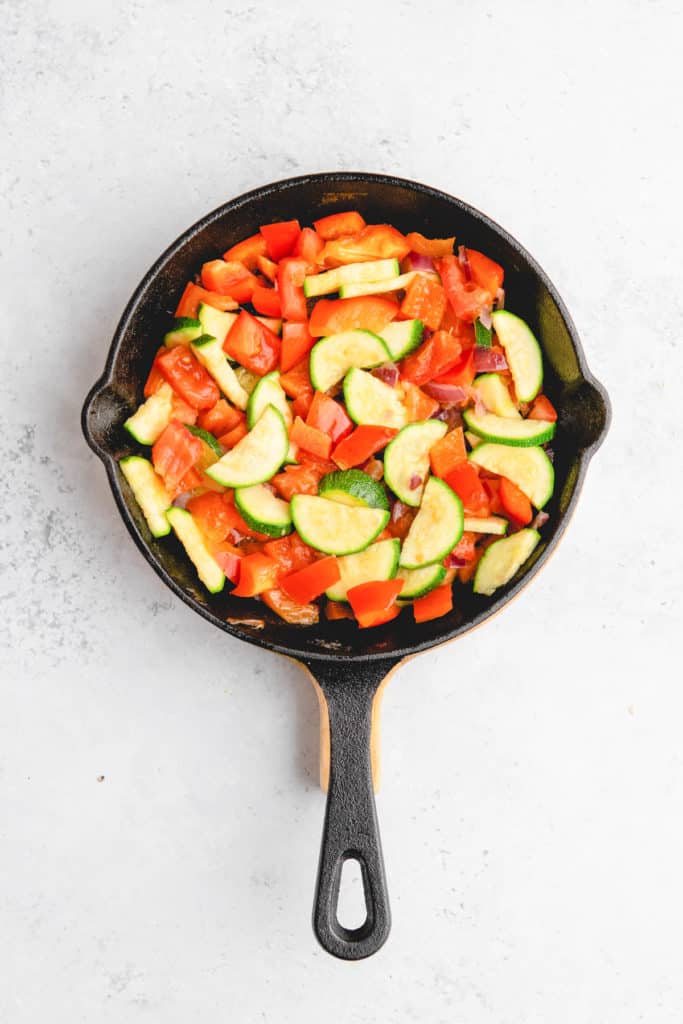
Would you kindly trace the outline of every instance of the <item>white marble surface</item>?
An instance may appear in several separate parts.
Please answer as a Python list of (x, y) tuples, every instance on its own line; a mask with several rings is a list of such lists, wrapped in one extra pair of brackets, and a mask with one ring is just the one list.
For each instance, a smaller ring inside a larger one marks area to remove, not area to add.
[[(0, 701), (0, 1019), (5, 1024), (288, 1022), (479, 1024), (679, 1024), (683, 1007), (681, 935), (683, 764), (681, 754), (681, 434), (673, 387), (681, 371), (681, 12), (677, 2), (346, 3), (340, 6), (299, 0), (288, 16), (277, 3), (118, 3), (6, 0), (0, 6), (3, 41), (2, 282), (4, 316), (0, 381), (2, 670)], [(246, 188), (298, 172), (338, 168), (387, 171), (433, 183), (483, 208), (527, 245), (554, 278), (577, 320), (592, 368), (614, 396), (615, 418), (565, 542), (533, 587), (488, 628), (408, 665), (391, 684), (384, 707), (384, 785), (378, 801), (395, 916), (391, 941), (375, 959), (350, 966), (319, 950), (308, 923), (324, 802), (315, 782), (317, 713), (314, 692), (296, 666), (222, 636), (174, 599), (139, 557), (114, 509), (102, 469), (81, 440), (78, 417), (83, 394), (100, 371), (112, 331), (131, 290), (156, 256), (189, 222)]]

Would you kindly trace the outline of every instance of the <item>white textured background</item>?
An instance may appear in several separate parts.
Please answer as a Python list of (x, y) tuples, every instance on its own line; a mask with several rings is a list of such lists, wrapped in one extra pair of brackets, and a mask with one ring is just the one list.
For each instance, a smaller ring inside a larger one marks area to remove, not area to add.
[[(681, 15), (679, 2), (367, 2), (216, 3), (5, 0), (0, 6), (3, 101), (0, 428), (2, 671), (0, 702), (0, 1018), (4, 1024), (188, 1024), (337, 1021), (346, 1024), (679, 1024), (683, 1015), (681, 672), (681, 433), (675, 386), (681, 375)], [(207, 211), (247, 188), (298, 172), (334, 169), (386, 171), (432, 183), (489, 212), (538, 257), (571, 307), (592, 367), (614, 397), (615, 417), (609, 440), (594, 462), (573, 525), (555, 558), (526, 594), (488, 628), (408, 665), (390, 686), (384, 708), (385, 780), (379, 803), (395, 918), (390, 942), (374, 960), (339, 964), (318, 949), (308, 924), (324, 801), (315, 784), (317, 715), (314, 693), (296, 666), (221, 635), (169, 595), (129, 542), (98, 463), (81, 440), (78, 415), (84, 393), (99, 373), (119, 313), (145, 270), (179, 232)]]

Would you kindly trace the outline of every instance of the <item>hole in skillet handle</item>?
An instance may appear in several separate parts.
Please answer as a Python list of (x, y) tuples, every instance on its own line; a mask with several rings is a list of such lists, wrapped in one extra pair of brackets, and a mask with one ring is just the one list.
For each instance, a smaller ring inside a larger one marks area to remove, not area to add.
[[(358, 960), (375, 954), (387, 939), (391, 925), (388, 894), (374, 794), (370, 748), (373, 702), (381, 682), (397, 663), (398, 659), (345, 664), (340, 659), (325, 661), (309, 661), (306, 665), (321, 687), (327, 704), (330, 740), (330, 767), (327, 800), (313, 913), (313, 927), (319, 942), (327, 952), (343, 960)], [(339, 902), (343, 868), (348, 860), (355, 860), (360, 867), (366, 911), (365, 921), (357, 927), (348, 927), (339, 920)]]

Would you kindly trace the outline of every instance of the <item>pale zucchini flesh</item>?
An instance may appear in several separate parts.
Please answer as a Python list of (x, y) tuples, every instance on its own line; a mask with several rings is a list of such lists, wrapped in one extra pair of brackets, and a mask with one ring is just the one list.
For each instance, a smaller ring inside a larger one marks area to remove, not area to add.
[(178, 345), (188, 346), (191, 341), (201, 336), (204, 332), (201, 322), (197, 319), (183, 317), (179, 317), (174, 320), (173, 328), (164, 336), (164, 343), (166, 347), (174, 347)]
[(445, 422), (434, 419), (407, 424), (391, 441), (385, 450), (384, 459), (384, 476), (389, 487), (404, 504), (415, 507), (420, 505), (430, 468), (429, 450), (446, 434), (448, 428)]
[(191, 561), (196, 568), (199, 578), (211, 593), (217, 593), (223, 589), (225, 582), (225, 575), (209, 550), (204, 537), (192, 516), (187, 510), (173, 507), (168, 510), (166, 514), (169, 522)]
[(408, 288), (417, 276), (428, 276), (436, 278), (435, 274), (425, 274), (419, 271), (410, 271), (397, 277), (384, 280), (375, 280), (364, 283), (342, 285), (339, 290), (340, 298), (348, 298), (387, 293)]
[(273, 371), (260, 379), (249, 397), (247, 409), (247, 424), (250, 429), (258, 419), (268, 405), (272, 405), (281, 413), (288, 429), (292, 424), (293, 420), (291, 409), (284, 391), (279, 382), (280, 376), (279, 371)]
[(530, 447), (542, 444), (551, 440), (555, 432), (555, 422), (536, 419), (514, 419), (495, 415), (491, 413), (486, 413), (479, 415), (472, 409), (467, 409), (463, 414), (463, 419), (469, 430), (478, 435), (487, 441), (519, 447)]
[(348, 415), (355, 423), (391, 427), (399, 429), (406, 424), (407, 415), (402, 399), (401, 389), (391, 387), (371, 374), (361, 369), (351, 369), (344, 379), (344, 397)]
[(506, 310), (502, 310), (493, 313), (491, 318), (498, 340), (503, 348), (513, 380), (517, 397), (520, 402), (531, 402), (541, 390), (543, 380), (543, 370), (541, 350), (538, 342), (528, 325), (520, 318)]
[(368, 582), (389, 580), (396, 575), (400, 551), (400, 541), (396, 539), (386, 539), (372, 544), (362, 552), (340, 557), (337, 563), (340, 573), (340, 580), (326, 591), (326, 595), (331, 601), (347, 601), (347, 591), (351, 588)]
[(223, 394), (240, 410), (246, 409), (249, 396), (240, 383), (233, 368), (229, 362), (220, 341), (216, 337), (205, 335), (191, 343), (191, 348), (198, 360), (214, 379)]
[(171, 499), (160, 476), (156, 472), (150, 460), (137, 456), (130, 456), (120, 460), (119, 464), (124, 476), (130, 487), (136, 500), (144, 515), (153, 536), (160, 537), (167, 535), (171, 528), (166, 513), (171, 504)]
[(420, 319), (400, 321), (393, 321), (386, 326), (379, 335), (385, 343), (394, 362), (400, 360), (420, 345), (424, 332), (424, 324)]
[(476, 447), (468, 456), (471, 462), (490, 472), (506, 477), (520, 489), (537, 509), (543, 508), (552, 495), (554, 486), (554, 467), (541, 447), (518, 447), (485, 442)]
[(462, 536), (464, 521), (463, 506), (461, 500), (443, 480), (431, 476), (426, 485), (421, 506), (411, 525), (402, 547), (400, 562), (401, 567), (415, 569), (441, 561), (450, 553)]
[(291, 511), (294, 526), (304, 542), (326, 554), (337, 555), (346, 555), (361, 551), (368, 547), (386, 525), (389, 519), (389, 512), (381, 509), (347, 505), (318, 496), (299, 494), (292, 496)]
[(464, 516), (464, 532), (471, 532), (484, 534), (503, 535), (507, 532), (508, 526), (508, 520), (501, 516), (478, 517)]
[(320, 480), (318, 491), (319, 495), (348, 505), (378, 508), (389, 510), (388, 498), (383, 484), (361, 470), (353, 468), (348, 470), (335, 471), (327, 474)]
[(198, 310), (198, 320), (203, 328), (202, 333), (215, 337), (222, 346), (230, 330), (236, 321), (238, 314), (227, 311), (222, 311), (204, 303), (200, 303)]
[(399, 602), (406, 601), (424, 596), (443, 582), (447, 571), (443, 564), (438, 563), (416, 569), (400, 568), (397, 573), (397, 577), (403, 580), (404, 584), (399, 596)]
[(520, 419), (521, 415), (510, 395), (508, 388), (498, 373), (486, 373), (475, 378), (474, 385), (488, 411), (498, 416), (514, 419)]
[(362, 282), (383, 280), (389, 278), (398, 277), (400, 271), (398, 259), (381, 259), (362, 263), (348, 264), (323, 273), (306, 277), (304, 281), (304, 294), (306, 298), (314, 297), (335, 292), (345, 285)]
[(281, 537), (291, 532), (292, 524), (289, 503), (273, 494), (265, 485), (261, 484), (248, 487), (235, 489), (235, 504), (244, 519), (252, 529), (272, 537)]
[(374, 367), (391, 360), (389, 352), (381, 337), (360, 328), (324, 337), (311, 348), (309, 364), (311, 381), (315, 389), (323, 392), (327, 391), (341, 380), (352, 367), (365, 368)]
[(125, 421), (124, 426), (131, 435), (140, 443), (146, 445), (153, 445), (171, 420), (173, 405), (173, 391), (169, 383), (163, 383), (159, 389), (142, 403), (134, 414)]
[(493, 543), (487, 548), (479, 563), (475, 574), (473, 588), (475, 593), (490, 596), (497, 589), (510, 581), (531, 555), (540, 540), (540, 534), (535, 530), (527, 528)]
[(235, 446), (220, 459), (206, 470), (207, 475), (226, 487), (245, 487), (266, 482), (275, 474), (286, 459), (289, 445), (288, 433), (281, 413), (272, 406), (268, 406), (254, 426)]

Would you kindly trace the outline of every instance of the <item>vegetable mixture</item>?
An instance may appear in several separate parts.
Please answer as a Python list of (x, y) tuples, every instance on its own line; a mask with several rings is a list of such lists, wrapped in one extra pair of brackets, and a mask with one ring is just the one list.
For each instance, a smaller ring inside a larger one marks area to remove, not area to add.
[(543, 391), (542, 352), (529, 326), (504, 307), (504, 269), (481, 252), (414, 232), (404, 235), (391, 225), (368, 225), (357, 211), (329, 215), (302, 229), (296, 220), (270, 224), (202, 266), (198, 279), (188, 282), (144, 387), (145, 400), (124, 426), (152, 454), (123, 457), (120, 467), (156, 538), (175, 532), (205, 587), (214, 594), (230, 584), (235, 597), (259, 598), (288, 623), (312, 625), (323, 611), (329, 619), (353, 618), (362, 629), (390, 621), (409, 605), (417, 623), (443, 616), (452, 609), (455, 581), (488, 596), (514, 576), (538, 544), (554, 482), (551, 442), (557, 414)]

